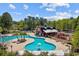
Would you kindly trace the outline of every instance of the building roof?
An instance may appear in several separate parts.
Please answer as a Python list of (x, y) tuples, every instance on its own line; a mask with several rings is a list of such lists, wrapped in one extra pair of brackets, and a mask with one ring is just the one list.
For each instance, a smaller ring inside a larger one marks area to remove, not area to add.
[(50, 30), (52, 29), (48, 29), (46, 30), (42, 30), (46, 33), (58, 32), (58, 30), (54, 29)]

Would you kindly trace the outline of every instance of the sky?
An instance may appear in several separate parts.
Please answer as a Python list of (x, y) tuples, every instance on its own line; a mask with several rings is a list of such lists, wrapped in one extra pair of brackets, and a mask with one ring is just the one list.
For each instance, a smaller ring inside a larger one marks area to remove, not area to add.
[(0, 3), (0, 15), (1, 15), (5, 12), (6, 12), (10, 13), (14, 21), (19, 21), (23, 19), (28, 16), (41, 17), (47, 18), (49, 20), (55, 20), (65, 18), (75, 17), (79, 16), (79, 3)]

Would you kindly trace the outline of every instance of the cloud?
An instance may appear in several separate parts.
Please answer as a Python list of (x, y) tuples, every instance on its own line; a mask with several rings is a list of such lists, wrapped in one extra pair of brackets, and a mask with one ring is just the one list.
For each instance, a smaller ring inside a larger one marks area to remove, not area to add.
[(30, 16), (34, 16), (30, 13), (29, 12), (26, 16), (25, 14), (25, 17)]
[(55, 11), (55, 9), (51, 8), (46, 8), (47, 11)]
[(73, 16), (71, 13), (65, 12), (56, 12), (56, 15), (47, 17), (43, 17), (46, 18), (49, 20), (56, 20), (65, 18), (69, 18)]
[(75, 13), (78, 14), (79, 14), (79, 10), (75, 10)]
[(40, 15), (38, 14), (36, 14), (35, 17), (40, 17)]
[(27, 10), (29, 8), (28, 5), (24, 4), (24, 9)]
[(48, 11), (56, 11), (56, 8), (59, 7), (68, 7), (66, 8), (70, 7), (70, 4), (66, 3), (44, 3), (40, 6), (41, 10), (43, 8)]
[(66, 7), (70, 7), (70, 4), (66, 3), (42, 3), (42, 6), (41, 4), (40, 8), (47, 7), (60, 7), (65, 6)]
[(56, 12), (57, 17), (58, 16), (67, 17), (71, 17), (71, 14), (67, 12)]
[(69, 7), (71, 6), (67, 3), (56, 3), (55, 6), (61, 6), (59, 7), (66, 6), (64, 7)]
[(25, 16), (25, 17), (29, 16), (36, 17), (40, 17), (40, 15), (38, 14), (32, 14), (30, 13)]
[(14, 14), (18, 16), (22, 14), (22, 13), (17, 12), (13, 12), (16, 13)]
[(47, 7), (48, 5), (48, 3), (42, 3), (40, 7), (41, 8)]
[(46, 10), (47, 11), (55, 11), (55, 6), (54, 8), (53, 3), (42, 3), (42, 5), (40, 7), (41, 10), (42, 8)]
[(11, 4), (9, 4), (9, 7), (14, 10), (16, 9), (15, 5)]
[(13, 12), (11, 13), (17, 16), (23, 15), (21, 14), (23, 13), (18, 12)]

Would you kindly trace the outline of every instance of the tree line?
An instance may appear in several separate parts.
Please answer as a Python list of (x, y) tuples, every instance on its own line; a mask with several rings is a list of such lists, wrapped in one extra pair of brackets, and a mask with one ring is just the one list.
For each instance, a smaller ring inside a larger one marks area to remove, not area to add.
[(10, 29), (11, 30), (33, 30), (38, 26), (42, 26), (46, 24), (47, 23), (47, 19), (40, 17), (36, 17), (28, 16), (28, 17), (21, 20), (17, 22), (18, 21), (13, 21), (12, 17), (11, 16), (8, 12), (3, 13), (0, 17), (0, 32), (4, 33), (8, 33)]
[(73, 31), (78, 30), (79, 30), (79, 15), (77, 18), (73, 18), (73, 17), (65, 19), (61, 19), (54, 21), (49, 21), (48, 24), (50, 26), (55, 27), (60, 30), (62, 31), (67, 30)]
[(54, 19), (54, 21), (50, 21), (44, 18), (40, 17), (36, 17), (28, 16), (28, 17), (23, 19), (17, 22), (15, 20), (14, 22), (11, 16), (8, 12), (3, 13), (0, 17), (0, 32), (9, 32), (7, 31), (12, 29), (13, 30), (33, 30), (38, 26), (45, 26), (45, 25), (49, 26), (54, 27), (59, 30), (61, 31), (68, 30), (73, 31), (77, 30), (75, 31), (79, 30), (79, 16), (76, 18), (71, 17), (71, 18), (64, 19), (60, 19), (55, 21)]

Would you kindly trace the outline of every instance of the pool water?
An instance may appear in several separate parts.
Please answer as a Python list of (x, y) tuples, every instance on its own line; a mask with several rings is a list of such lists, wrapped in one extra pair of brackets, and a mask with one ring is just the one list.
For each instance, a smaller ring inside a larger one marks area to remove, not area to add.
[(55, 50), (56, 46), (53, 44), (47, 43), (44, 38), (34, 38), (35, 41), (32, 43), (25, 46), (26, 51), (27, 50), (34, 51), (44, 51)]
[(32, 37), (33, 36), (23, 35), (21, 36), (9, 36), (1, 38), (0, 37), (0, 42), (9, 42), (11, 40), (23, 37), (24, 38), (33, 38), (34, 40), (35, 41), (31, 43), (26, 45), (24, 48), (26, 49), (24, 50), (33, 51), (46, 51), (55, 50), (56, 48), (57, 47), (53, 44), (46, 42), (44, 38)]
[(0, 38), (0, 42), (7, 42), (14, 39), (21, 38), (31, 38), (31, 36), (25, 35), (19, 36), (21, 35), (17, 36), (7, 36)]

